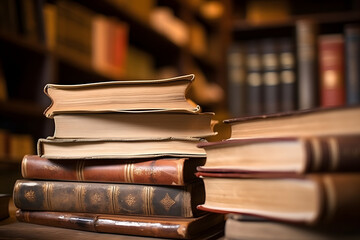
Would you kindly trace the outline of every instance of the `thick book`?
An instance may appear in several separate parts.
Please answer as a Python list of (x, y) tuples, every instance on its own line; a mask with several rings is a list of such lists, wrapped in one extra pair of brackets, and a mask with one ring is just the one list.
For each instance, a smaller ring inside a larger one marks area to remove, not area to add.
[(201, 108), (186, 98), (186, 92), (194, 78), (193, 74), (178, 77), (154, 80), (142, 80), (112, 81), (86, 84), (66, 85), (46, 84), (44, 91), (52, 101), (51, 105), (46, 109), (44, 114), (50, 118), (55, 114), (77, 112), (109, 112), (144, 111), (166, 111), (164, 110), (198, 112)]
[(360, 104), (360, 67), (359, 69), (360, 61), (360, 24), (350, 24), (345, 26), (345, 71), (346, 93), (346, 103), (350, 105), (355, 104)]
[(78, 213), (56, 212), (25, 211), (19, 209), (16, 213), (16, 216), (19, 221), (24, 222), (44, 225), (58, 227), (81, 230), (94, 232), (111, 233), (132, 235), (181, 239), (191, 239), (208, 235), (204, 233), (212, 232), (212, 229), (224, 224), (224, 216), (220, 214), (215, 214), (209, 213), (199, 217), (195, 218), (148, 217), (139, 216), (117, 215), (90, 214)]
[(278, 44), (277, 40), (272, 38), (268, 38), (261, 41), (261, 46), (262, 53), (261, 55), (262, 63), (263, 93), (263, 106), (264, 108), (263, 113), (267, 114), (279, 112), (280, 110), (280, 80), (279, 69)]
[(197, 166), (202, 166), (205, 162), (205, 158), (170, 158), (132, 159), (120, 159), (106, 160), (98, 159), (94, 160), (88, 159), (65, 160), (61, 159), (57, 160), (51, 160), (34, 155), (25, 155), (22, 161), (21, 170), (23, 178), (28, 179), (59, 180), (71, 181), (94, 182), (134, 183), (139, 184), (166, 185), (184, 185), (196, 180), (195, 174)]
[(217, 134), (213, 130), (214, 122), (212, 122), (213, 113), (193, 113), (155, 112), (147, 113), (103, 113), (93, 114), (89, 113), (75, 114), (60, 114), (54, 116), (55, 128), (53, 138), (91, 138), (112, 139), (120, 137), (126, 139), (137, 138), (155, 138), (174, 137), (178, 138), (197, 137), (205, 137)]
[(205, 150), (197, 148), (197, 144), (202, 140), (194, 138), (184, 138), (180, 139), (170, 138), (140, 139), (111, 139), (107, 140), (101, 139), (39, 139), (37, 152), (39, 156), (51, 159), (120, 159), (161, 157), (206, 157)]
[(298, 138), (276, 138), (228, 140), (219, 142), (212, 142), (199, 144), (198, 146), (205, 149), (207, 156), (205, 165), (197, 167), (199, 171), (223, 172), (237, 172), (246, 174), (263, 173), (296, 173), (301, 174), (307, 172), (341, 172), (360, 171), (360, 151), (358, 151), (360, 144), (360, 135), (349, 135), (341, 136), (337, 136)]
[(322, 108), (274, 114), (230, 119), (223, 121), (231, 126), (231, 138), (241, 139), (254, 138), (279, 137), (291, 137), (295, 136), (300, 137), (333, 135), (360, 134), (360, 128), (359, 122), (360, 118), (360, 106), (353, 106), (349, 107), (327, 108)]
[(360, 182), (360, 173), (332, 174), (318, 174), (301, 176), (275, 177), (256, 178), (237, 177), (232, 174), (229, 176), (225, 173), (213, 173), (199, 172), (198, 176), (203, 177), (206, 191), (206, 202), (197, 208), (205, 211), (225, 213), (237, 213), (256, 216), (283, 221), (313, 225), (332, 224), (343, 224), (347, 225), (356, 224), (360, 216), (360, 193), (358, 190)]
[(228, 69), (227, 67), (228, 87), (228, 105), (231, 116), (236, 117), (245, 116), (245, 87), (246, 73), (245, 52), (244, 47), (241, 43), (237, 43), (230, 46), (227, 52), (227, 63)]
[(242, 215), (232, 214), (226, 219), (225, 230), (225, 235), (226, 239), (233, 240), (288, 240), (289, 238), (295, 240), (338, 240), (342, 239), (347, 240), (355, 240), (360, 238), (360, 231), (352, 229), (344, 229), (325, 227), (320, 228), (316, 227), (302, 226), (297, 224), (293, 224), (274, 221), (269, 221), (260, 218), (256, 219), (249, 219)]
[(13, 195), (15, 206), (23, 210), (36, 211), (77, 212), (88, 213), (111, 214), (126, 214), (131, 215), (156, 216), (192, 217), (201, 215), (203, 212), (196, 209), (196, 206), (204, 202), (204, 186), (202, 181), (197, 181), (185, 186), (169, 186), (130, 184), (100, 183), (71, 182), (53, 181), (27, 180), (19, 180), (15, 183)]
[(296, 28), (297, 53), (298, 87), (298, 102), (300, 110), (307, 109), (311, 109), (318, 106), (317, 91), (318, 91), (317, 64), (317, 40), (316, 42), (318, 32), (317, 28), (317, 23), (309, 19), (301, 19), (296, 22)]
[(345, 104), (345, 73), (344, 75), (345, 68), (344, 64), (345, 60), (344, 55), (344, 39), (342, 34), (332, 34), (328, 35), (320, 35), (318, 40), (319, 50), (319, 64), (320, 82), (321, 100), (320, 105), (323, 107), (328, 107), (341, 106)]

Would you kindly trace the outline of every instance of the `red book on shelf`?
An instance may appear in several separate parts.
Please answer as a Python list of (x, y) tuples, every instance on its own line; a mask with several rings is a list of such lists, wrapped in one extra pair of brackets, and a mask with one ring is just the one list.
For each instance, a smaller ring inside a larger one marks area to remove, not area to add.
[(344, 105), (345, 101), (344, 86), (344, 40), (342, 34), (334, 34), (332, 35), (324, 35), (319, 37), (319, 62), (320, 78), (321, 102), (321, 106), (325, 107), (329, 107), (338, 106)]

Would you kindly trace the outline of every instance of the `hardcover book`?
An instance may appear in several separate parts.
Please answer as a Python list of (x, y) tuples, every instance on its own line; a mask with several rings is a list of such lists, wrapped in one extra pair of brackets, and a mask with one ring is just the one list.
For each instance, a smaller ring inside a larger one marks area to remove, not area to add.
[(360, 156), (358, 149), (360, 145), (360, 135), (340, 135), (336, 136), (299, 138), (276, 138), (229, 140), (218, 142), (212, 142), (199, 144), (198, 146), (204, 148), (207, 154), (206, 165), (197, 167), (199, 171), (244, 173), (244, 177), (248, 174), (265, 173), (296, 173), (301, 174), (307, 172), (321, 172), (360, 171), (360, 163), (358, 160)]
[(213, 232), (210, 228), (214, 229), (215, 228), (218, 233), (220, 227), (223, 228), (224, 220), (224, 216), (220, 214), (215, 214), (209, 213), (196, 218), (182, 218), (160, 217), (148, 217), (138, 216), (116, 215), (92, 214), (60, 212), (51, 212), (29, 211), (18, 210), (15, 215), (19, 221), (44, 225), (74, 229), (96, 232), (136, 235), (155, 237), (159, 237), (175, 239), (191, 239), (203, 236), (204, 237)]
[(184, 185), (196, 180), (195, 171), (196, 173), (196, 167), (205, 164), (205, 158), (162, 158), (140, 159), (109, 159), (105, 160), (99, 159), (94, 160), (88, 159), (78, 159), (74, 160), (66, 159), (51, 160), (34, 155), (25, 155), (22, 161), (21, 171), (23, 178), (28, 179), (58, 180), (67, 181), (98, 182), (130, 183), (160, 185)]
[(55, 127), (54, 138), (90, 138), (113, 139), (120, 137), (124, 139), (147, 138), (157, 138), (172, 137), (176, 138), (205, 137), (214, 135), (213, 126), (217, 123), (212, 121), (213, 113), (185, 113), (165, 112), (147, 113), (101, 113), (61, 114), (54, 116)]
[(110, 214), (141, 215), (144, 216), (192, 217), (199, 216), (204, 213), (196, 208), (197, 205), (204, 203), (204, 186), (201, 180), (185, 186), (160, 186), (148, 185), (126, 184), (94, 183), (51, 181), (19, 180), (15, 183), (13, 195), (15, 206), (23, 210), (37, 211), (76, 212), (87, 213)]
[(199, 172), (198, 176), (203, 177), (206, 191), (206, 202), (198, 207), (199, 209), (212, 212), (231, 213), (238, 213), (248, 215), (258, 216), (270, 219), (313, 225), (332, 224), (340, 224), (349, 225), (356, 224), (360, 216), (360, 195), (358, 188), (360, 181), (360, 174), (356, 173), (338, 174), (320, 174), (312, 175), (287, 177), (247, 178), (240, 175), (238, 178), (232, 174), (230, 176), (225, 173), (213, 173)]
[(231, 138), (236, 139), (260, 138), (273, 137), (291, 137), (295, 136), (299, 137), (320, 136), (335, 135), (358, 134), (360, 133), (360, 127), (359, 123), (360, 115), (360, 106), (354, 106), (350, 107), (324, 108), (309, 110), (295, 111), (291, 112), (249, 117), (236, 118), (223, 121), (231, 125)]
[(52, 101), (51, 105), (46, 109), (44, 114), (50, 118), (55, 114), (77, 112), (115, 112), (138, 111), (163, 111), (167, 110), (176, 111), (185, 111), (196, 112), (200, 111), (200, 107), (189, 100), (186, 99), (186, 92), (194, 78), (193, 74), (173, 78), (153, 80), (114, 81), (85, 84), (71, 85), (65, 85), (47, 84), (44, 90)]
[(201, 140), (193, 138), (175, 139), (171, 138), (151, 139), (116, 139), (112, 140), (94, 139), (53, 139), (38, 139), (38, 154), (39, 156), (51, 159), (120, 159), (142, 158), (163, 157), (206, 157), (205, 150), (197, 148), (197, 145)]

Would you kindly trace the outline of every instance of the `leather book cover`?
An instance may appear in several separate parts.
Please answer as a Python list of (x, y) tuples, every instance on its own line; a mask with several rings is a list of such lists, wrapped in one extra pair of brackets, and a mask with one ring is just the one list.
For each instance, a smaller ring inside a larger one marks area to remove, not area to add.
[(202, 213), (196, 210), (196, 206), (204, 202), (204, 186), (201, 180), (185, 186), (163, 186), (128, 184), (118, 184), (96, 183), (49, 181), (19, 180), (15, 183), (13, 195), (15, 206), (23, 210), (40, 211), (74, 212), (108, 214), (126, 214), (131, 215), (154, 216), (192, 217), (200, 215)]
[(139, 184), (168, 185), (184, 185), (196, 179), (195, 175), (196, 167), (205, 164), (205, 158), (156, 158), (132, 160), (130, 159), (110, 159), (104, 160), (100, 159), (96, 160), (88, 159), (67, 160), (61, 159), (55, 160), (51, 160), (35, 155), (25, 155), (22, 161), (21, 169), (23, 178), (28, 179), (61, 180), (71, 181), (94, 182), (134, 183)]
[(345, 70), (344, 61), (345, 63), (344, 52), (344, 40), (342, 34), (333, 34), (331, 35), (323, 35), (319, 37), (319, 62), (321, 97), (321, 106), (328, 107), (341, 106), (345, 104)]
[(146, 217), (140, 216), (116, 215), (89, 214), (83, 213), (55, 212), (24, 211), (19, 209), (16, 213), (16, 216), (19, 221), (50, 226), (96, 232), (111, 233), (134, 235), (169, 238), (184, 239), (191, 239), (206, 232), (209, 232), (213, 228), (224, 223), (224, 215), (218, 214), (208, 213), (202, 216), (195, 218)]

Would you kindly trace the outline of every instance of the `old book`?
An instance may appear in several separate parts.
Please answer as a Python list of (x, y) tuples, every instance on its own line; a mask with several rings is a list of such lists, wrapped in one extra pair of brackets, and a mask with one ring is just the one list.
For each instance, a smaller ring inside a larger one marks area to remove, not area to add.
[(247, 115), (258, 115), (263, 113), (263, 84), (262, 69), (261, 54), (259, 44), (257, 41), (248, 41), (246, 44), (246, 67), (247, 71), (246, 78), (246, 111)]
[(281, 93), (280, 100), (280, 108), (281, 112), (294, 111), (297, 106), (296, 101), (297, 97), (296, 86), (297, 82), (295, 70), (295, 66), (296, 62), (295, 57), (295, 53), (293, 40), (289, 38), (281, 38), (279, 41), (279, 52), (280, 74), (280, 86)]
[(299, 137), (314, 136), (356, 134), (360, 134), (360, 125), (358, 124), (360, 117), (360, 107), (356, 106), (351, 107), (325, 108), (310, 110), (306, 110), (275, 114), (250, 117), (225, 120), (224, 122), (230, 124), (231, 128), (231, 138), (243, 139), (252, 138), (279, 137), (291, 137), (295, 136)]
[(126, 214), (131, 215), (154, 216), (191, 217), (202, 215), (202, 212), (196, 209), (196, 206), (204, 202), (204, 186), (202, 181), (197, 181), (191, 184), (184, 186), (164, 186), (146, 185), (130, 184), (96, 183), (73, 182), (18, 180), (15, 184), (13, 197), (15, 206), (23, 210), (38, 211), (77, 212), (88, 213), (111, 214)]
[(105, 140), (101, 139), (38, 139), (38, 155), (50, 159), (100, 159), (139, 158), (162, 157), (168, 156), (173, 157), (206, 157), (205, 151), (196, 147), (199, 142), (199, 139), (191, 138), (178, 139), (170, 138), (159, 138), (157, 139), (138, 139), (134, 140), (128, 139)]
[(231, 45), (227, 53), (227, 63), (228, 69), (227, 67), (228, 83), (228, 105), (231, 116), (236, 117), (245, 116), (245, 92), (246, 68), (245, 59), (244, 46), (239, 43), (235, 44)]
[(195, 180), (196, 167), (205, 164), (205, 158), (195, 158), (191, 159), (183, 158), (169, 158), (137, 159), (139, 160), (130, 159), (126, 160), (122, 159), (107, 160), (103, 161), (101, 159), (97, 160), (84, 159), (70, 160), (51, 160), (34, 155), (27, 155), (23, 157), (21, 170), (23, 178), (32, 179), (57, 180), (79, 181), (92, 182), (106, 182), (129, 183), (143, 184), (164, 185), (184, 185)]
[(211, 228), (216, 227), (224, 223), (224, 216), (220, 214), (213, 214), (209, 213), (196, 218), (182, 218), (160, 217), (129, 216), (125, 215), (112, 215), (92, 214), (76, 213), (54, 212), (26, 211), (18, 210), (15, 215), (19, 221), (44, 225), (74, 229), (97, 232), (123, 234), (156, 237), (183, 239), (192, 239), (200, 236), (207, 235), (206, 232), (211, 232)]
[(280, 111), (280, 85), (279, 64), (278, 49), (278, 45), (276, 40), (272, 38), (268, 38), (261, 41), (261, 47), (262, 53), (261, 55), (263, 71), (262, 74), (263, 78), (263, 99), (264, 113), (266, 114), (275, 113)]
[(224, 172), (238, 172), (246, 174), (253, 173), (299, 173), (329, 171), (360, 171), (360, 161), (359, 163), (360, 152), (356, 150), (360, 147), (360, 135), (347, 135), (345, 136), (311, 137), (307, 138), (273, 138), (242, 140), (230, 140), (218, 142), (212, 142), (199, 144), (199, 146), (205, 149), (207, 156), (206, 164), (201, 167), (197, 167), (199, 171)]
[(332, 34), (328, 35), (320, 35), (318, 40), (319, 50), (319, 67), (320, 79), (321, 101), (321, 107), (328, 107), (341, 106), (345, 104), (345, 76), (344, 72), (345, 70), (344, 61), (345, 63), (344, 54), (344, 40), (342, 34)]
[(360, 68), (358, 67), (360, 64), (360, 24), (350, 24), (345, 26), (345, 66), (346, 98), (346, 103), (350, 105), (351, 104), (360, 104)]
[(287, 240), (290, 238), (294, 240), (338, 240), (342, 239), (347, 240), (352, 240), (359, 239), (360, 233), (358, 230), (333, 228), (328, 227), (318, 228), (274, 221), (267, 221), (263, 219), (249, 220), (241, 215), (233, 214), (226, 220), (225, 229), (225, 235), (226, 239), (233, 240)]
[(198, 175), (203, 177), (206, 191), (206, 199), (204, 204), (198, 206), (199, 209), (212, 212), (235, 213), (258, 216), (266, 218), (312, 225), (333, 224), (343, 224), (347, 225), (356, 224), (360, 216), (360, 209), (359, 205), (360, 197), (360, 192), (357, 190), (360, 183), (360, 173), (332, 174), (318, 174), (302, 176), (263, 178), (236, 178), (233, 174), (228, 178), (226, 173), (209, 173), (203, 172)]
[(304, 19), (296, 21), (296, 33), (297, 49), (298, 59), (297, 63), (298, 77), (298, 102), (300, 110), (306, 109), (310, 109), (318, 106), (318, 102), (317, 93), (318, 89), (317, 68), (317, 27), (317, 23), (309, 19)]
[(45, 114), (47, 117), (51, 117), (55, 114), (69, 112), (107, 112), (136, 111), (161, 111), (168, 110), (197, 112), (200, 110), (198, 105), (186, 99), (186, 93), (190, 84), (194, 78), (193, 74), (173, 78), (154, 80), (115, 81), (88, 84), (70, 85), (62, 85), (48, 84), (45, 88), (45, 93), (52, 99), (52, 104), (46, 109)]
[(159, 112), (151, 112), (147, 113), (120, 113), (93, 114), (89, 113), (77, 114), (60, 114), (54, 116), (55, 127), (54, 138), (93, 138), (112, 139), (120, 137), (126, 139), (141, 138), (160, 138), (173, 137), (177, 138), (200, 137), (205, 137), (215, 135), (212, 122), (213, 113), (199, 113), (201, 114), (189, 113)]

